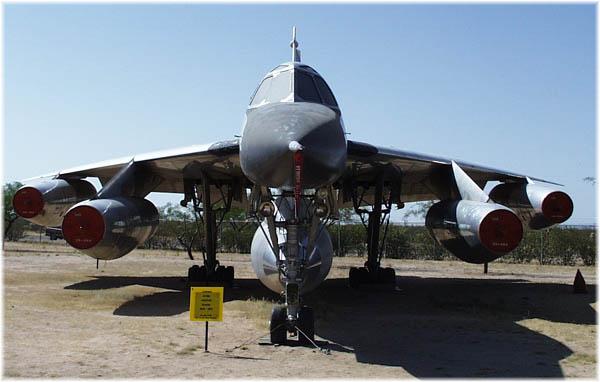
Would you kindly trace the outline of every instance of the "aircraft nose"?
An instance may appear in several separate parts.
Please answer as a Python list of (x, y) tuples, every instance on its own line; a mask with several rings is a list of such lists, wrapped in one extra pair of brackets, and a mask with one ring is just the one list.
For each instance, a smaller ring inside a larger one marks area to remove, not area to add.
[(305, 174), (303, 180), (303, 187), (314, 188), (333, 182), (344, 170), (346, 158), (346, 143), (344, 133), (338, 116), (333, 110), (320, 104), (306, 103), (275, 103), (249, 111), (240, 146), (240, 158), (242, 169), (247, 176), (254, 182), (272, 187), (293, 188), (293, 148), (289, 146), (300, 145), (303, 150)]

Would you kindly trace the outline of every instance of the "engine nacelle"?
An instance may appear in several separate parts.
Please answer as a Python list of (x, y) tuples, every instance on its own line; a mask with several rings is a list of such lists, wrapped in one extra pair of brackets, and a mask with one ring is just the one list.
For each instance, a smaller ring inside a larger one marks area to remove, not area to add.
[(117, 197), (112, 199), (95, 199), (82, 202), (72, 207), (66, 214), (63, 220), (62, 227), (63, 236), (70, 245), (83, 253), (96, 259), (109, 260), (121, 257), (133, 250), (152, 236), (158, 227), (159, 221), (159, 215), (155, 206), (147, 199), (132, 197)]
[[(311, 254), (307, 254), (308, 236), (304, 230), (299, 229), (298, 236), (300, 246), (299, 255), (306, 257), (306, 265), (303, 273), (304, 279), (300, 286), (300, 293), (303, 294), (317, 287), (327, 276), (331, 268), (333, 255), (333, 249), (330, 237), (327, 230), (323, 227), (319, 227), (320, 233), (315, 242), (315, 247)], [(267, 222), (263, 222), (262, 227), (259, 227), (255, 233), (251, 246), (251, 263), (256, 275), (263, 284), (268, 288), (277, 293), (281, 293), (284, 289), (284, 284), (280, 281), (277, 259), (272, 249), (270, 240), (265, 235), (268, 230)], [(285, 259), (285, 255), (283, 250), (286, 240), (286, 231), (282, 228), (277, 228), (278, 241), (280, 244), (279, 255), (281, 260)]]
[(544, 185), (534, 184), (503, 183), (496, 186), (490, 191), (490, 198), (496, 202), (507, 206), (512, 209), (523, 221), (527, 227), (535, 230), (549, 227), (553, 225), (562, 223), (570, 217), (573, 211), (573, 203), (570, 197), (566, 193)]
[(437, 242), (465, 262), (480, 264), (491, 261), (515, 249), (523, 238), (523, 226), (516, 214), (506, 207), (498, 204), (462, 200), (456, 201), (448, 200), (436, 203), (429, 210), (426, 217), (426, 225), (430, 233)]
[(44, 226), (59, 226), (61, 223), (66, 212), (74, 205), (84, 200), (90, 199), (96, 195), (96, 189), (92, 184), (84, 180), (74, 179), (52, 179), (50, 180), (45, 180), (25, 185), (18, 190), (15, 194), (12, 201), (15, 212), (20, 216), (33, 223)]

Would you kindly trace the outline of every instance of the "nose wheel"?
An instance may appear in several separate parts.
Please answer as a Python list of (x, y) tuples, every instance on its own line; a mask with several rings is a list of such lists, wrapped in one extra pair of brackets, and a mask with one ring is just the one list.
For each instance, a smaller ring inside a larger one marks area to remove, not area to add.
[(305, 345), (310, 345), (314, 340), (314, 313), (312, 307), (304, 306), (299, 310), (297, 323), (298, 333), (298, 339), (300, 344)]
[(287, 331), (287, 308), (282, 305), (275, 305), (272, 310), (271, 318), (270, 323), (270, 339), (272, 344), (284, 345), (286, 343)]
[(297, 318), (291, 321), (287, 314), (287, 307), (284, 305), (275, 305), (272, 311), (270, 325), (270, 339), (272, 344), (284, 345), (287, 344), (287, 334), (297, 333), (298, 343), (302, 345), (311, 345), (314, 341), (314, 313), (312, 308), (307, 306), (302, 306), (298, 311)]

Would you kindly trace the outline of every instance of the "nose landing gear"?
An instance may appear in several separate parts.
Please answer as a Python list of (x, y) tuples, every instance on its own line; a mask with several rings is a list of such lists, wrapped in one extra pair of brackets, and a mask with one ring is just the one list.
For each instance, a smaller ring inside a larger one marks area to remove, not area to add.
[(305, 266), (305, 254), (298, 253), (300, 248), (298, 241), (298, 223), (296, 219), (292, 219), (287, 226), (286, 246), (287, 250), (286, 256), (279, 261), (281, 282), (285, 285), (284, 293), (286, 301), (285, 305), (278, 305), (273, 308), (270, 325), (270, 333), (272, 343), (281, 345), (287, 343), (287, 333), (297, 336), (298, 342), (302, 345), (307, 345), (314, 341), (314, 316), (312, 308), (300, 305), (300, 288), (303, 281)]
[[(322, 264), (320, 257), (314, 255), (318, 249), (317, 244), (323, 229), (322, 217), (316, 213), (317, 207), (326, 208), (327, 212), (331, 210), (329, 206), (321, 207), (326, 204), (320, 200), (314, 201), (320, 196), (316, 195), (307, 196), (305, 201), (301, 203), (294, 203), (293, 194), (284, 192), (274, 201), (272, 209), (259, 209), (266, 220), (266, 228), (261, 231), (270, 244), (276, 259), (278, 282), (282, 287), (282, 297), (286, 299), (284, 304), (273, 306), (270, 323), (270, 340), (272, 344), (290, 344), (288, 339), (297, 338), (297, 344), (315, 346), (314, 339), (315, 334), (314, 313), (310, 307), (302, 305), (300, 293), (309, 289), (319, 275), (319, 268)], [(261, 205), (272, 201), (262, 199)], [(326, 222), (329, 216), (328, 212), (324, 217)], [(274, 219), (276, 212), (278, 220)]]

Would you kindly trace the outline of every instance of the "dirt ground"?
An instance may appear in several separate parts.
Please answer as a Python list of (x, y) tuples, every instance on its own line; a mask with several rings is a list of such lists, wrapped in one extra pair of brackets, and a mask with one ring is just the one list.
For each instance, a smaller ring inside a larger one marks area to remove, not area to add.
[(137, 250), (121, 259), (104, 263), (96, 271), (96, 262), (62, 244), (7, 243), (4, 252), (4, 371), (4, 377), (207, 378), (355, 378), (534, 377), (596, 377), (596, 270), (592, 267), (580, 267), (588, 286), (589, 294), (573, 294), (571, 289), (576, 267), (524, 265), (492, 263), (488, 275), (483, 274), (481, 266), (455, 262), (388, 260), (383, 263), (396, 269), (397, 289), (374, 287), (353, 290), (347, 287), (348, 269), (363, 262), (362, 258), (336, 258), (328, 279), (304, 300), (315, 309), (318, 344), (330, 350), (330, 355), (309, 347), (263, 345), (258, 338), (266, 335), (271, 306), (278, 298), (257, 281), (251, 269), (248, 255), (220, 255), (221, 264), (235, 266), (237, 285), (225, 292), (224, 321), (210, 324), (209, 353), (203, 352), (204, 324), (189, 321), (189, 294), (183, 277), (192, 263), (183, 252)]

